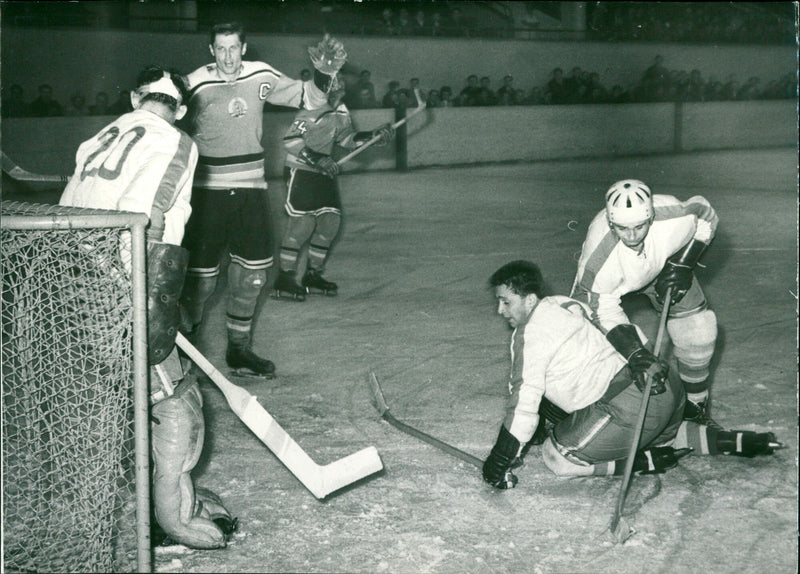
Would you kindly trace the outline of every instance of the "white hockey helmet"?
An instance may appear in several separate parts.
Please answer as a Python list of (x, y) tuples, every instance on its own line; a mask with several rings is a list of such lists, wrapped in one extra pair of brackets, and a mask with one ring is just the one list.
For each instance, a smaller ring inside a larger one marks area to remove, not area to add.
[(648, 186), (639, 180), (628, 179), (615, 182), (605, 194), (607, 216), (610, 223), (625, 225), (644, 222), (651, 219), (654, 213), (653, 208), (652, 193)]

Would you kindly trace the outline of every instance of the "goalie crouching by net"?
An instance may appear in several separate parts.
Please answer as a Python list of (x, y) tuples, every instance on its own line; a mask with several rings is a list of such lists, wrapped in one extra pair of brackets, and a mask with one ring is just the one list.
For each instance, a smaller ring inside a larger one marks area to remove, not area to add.
[[(76, 158), (76, 169), (60, 200), (60, 205), (146, 213), (151, 218), (147, 232), (148, 360), (150, 366), (150, 384), (154, 515), (160, 528), (154, 528), (156, 536), (192, 547), (209, 549), (224, 547), (238, 524), (215, 494), (205, 489), (195, 488), (190, 474), (201, 454), (204, 438), (202, 396), (195, 379), (185, 379), (175, 343), (180, 317), (178, 304), (188, 261), (188, 252), (180, 246), (191, 210), (190, 200), (193, 177), (198, 158), (197, 146), (188, 135), (172, 125), (186, 113), (187, 90), (182, 75), (156, 67), (148, 67), (140, 73), (130, 99), (134, 110), (121, 116), (79, 147)], [(130, 261), (129, 237), (123, 237), (122, 256), (127, 265)]]

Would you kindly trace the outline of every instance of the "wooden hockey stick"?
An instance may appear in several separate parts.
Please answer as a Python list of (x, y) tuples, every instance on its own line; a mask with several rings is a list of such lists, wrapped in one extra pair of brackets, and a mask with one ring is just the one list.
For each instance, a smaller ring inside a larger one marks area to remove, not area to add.
[[(615, 540), (619, 543), (623, 543), (635, 532), (622, 517), (622, 513), (632, 475), (634, 459), (638, 450), (650, 397), (653, 377), (646, 377), (642, 400), (634, 433), (626, 464), (615, 510), (611, 520), (610, 529)], [(664, 303), (654, 349), (654, 353), (656, 357), (660, 355), (669, 309), (671, 303), (672, 287), (668, 287), (664, 297)]]
[(242, 421), (278, 458), (316, 498), (321, 499), (344, 487), (381, 470), (383, 466), (376, 447), (371, 446), (326, 465), (318, 465), (310, 457), (274, 419), (260, 404), (254, 395), (227, 380), (182, 334), (178, 333), (176, 343), (208, 376), (221, 390), (232, 410)]
[[(419, 89), (415, 87), (414, 93), (418, 103), (418, 106), (410, 113), (405, 117), (392, 124), (392, 128), (396, 129), (406, 123), (411, 118), (423, 111), (428, 106), (421, 97)], [(376, 135), (365, 143), (338, 160), (336, 163), (341, 166), (345, 163), (361, 153), (381, 139), (379, 135)]]
[(44, 182), (67, 183), (71, 176), (51, 174), (38, 174), (30, 172), (22, 168), (9, 158), (5, 152), (2, 152), (2, 169), (8, 176), (17, 181), (30, 182)]
[(484, 465), (482, 460), (408, 425), (396, 419), (390, 412), (383, 395), (382, 390), (374, 373), (370, 373), (369, 383), (375, 400), (375, 404), (382, 418), (392, 425), (400, 430), (425, 442), (480, 469)]

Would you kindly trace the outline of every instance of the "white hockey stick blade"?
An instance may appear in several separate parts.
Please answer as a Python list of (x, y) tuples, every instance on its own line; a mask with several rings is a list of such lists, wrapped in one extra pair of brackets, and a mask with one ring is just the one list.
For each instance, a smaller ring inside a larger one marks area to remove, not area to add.
[(376, 448), (371, 446), (326, 465), (318, 465), (260, 404), (254, 395), (227, 380), (180, 332), (176, 341), (179, 347), (195, 362), (222, 391), (230, 407), (242, 421), (275, 455), (316, 498), (322, 499), (336, 491), (383, 469), (383, 465)]
[[(411, 118), (423, 111), (427, 106), (426, 102), (422, 100), (420, 92), (417, 87), (414, 91), (418, 104), (418, 106), (410, 113), (405, 117), (392, 124), (392, 128), (396, 129), (406, 123)], [(380, 140), (380, 136), (375, 136), (337, 161), (336, 163), (341, 166), (373, 145)]]
[(2, 151), (2, 169), (8, 176), (17, 181), (40, 182), (44, 182), (67, 183), (71, 176), (51, 174), (38, 174), (30, 172), (20, 167)]

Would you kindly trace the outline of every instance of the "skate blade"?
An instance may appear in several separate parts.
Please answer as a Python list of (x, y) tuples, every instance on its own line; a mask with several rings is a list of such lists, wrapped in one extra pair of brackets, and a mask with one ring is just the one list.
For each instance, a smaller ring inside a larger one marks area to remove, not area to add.
[(308, 288), (306, 288), (309, 295), (322, 295), (330, 297), (334, 297), (338, 295), (338, 290), (323, 290)]
[(233, 369), (229, 372), (232, 376), (240, 378), (249, 379), (269, 380), (276, 378), (274, 373), (265, 374), (261, 373), (257, 373), (248, 369), (244, 368), (240, 368), (238, 369)]
[(291, 294), (293, 293), (276, 291), (272, 294), (271, 298), (278, 300), (285, 300), (297, 302), (301, 302), (305, 301), (305, 295)]

